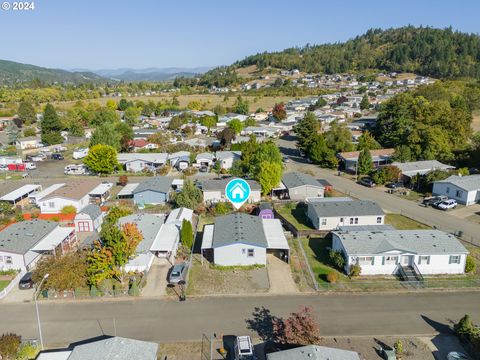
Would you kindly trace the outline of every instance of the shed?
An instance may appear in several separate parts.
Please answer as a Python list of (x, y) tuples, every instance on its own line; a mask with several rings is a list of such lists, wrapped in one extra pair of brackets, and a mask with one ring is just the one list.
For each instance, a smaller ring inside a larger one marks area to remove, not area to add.
[(103, 222), (103, 214), (101, 209), (98, 205), (94, 204), (89, 204), (78, 212), (74, 219), (75, 229), (78, 232), (84, 232), (99, 231), (101, 230), (101, 226)]

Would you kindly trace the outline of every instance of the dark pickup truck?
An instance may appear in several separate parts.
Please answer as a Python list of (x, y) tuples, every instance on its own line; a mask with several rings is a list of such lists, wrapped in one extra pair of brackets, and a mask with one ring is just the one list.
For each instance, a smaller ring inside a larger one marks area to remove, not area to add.
[(426, 206), (424, 207), (430, 207), (428, 206), (435, 207), (440, 203), (448, 199), (448, 197), (444, 196), (436, 196), (432, 197), (426, 198), (422, 200), (422, 205)]

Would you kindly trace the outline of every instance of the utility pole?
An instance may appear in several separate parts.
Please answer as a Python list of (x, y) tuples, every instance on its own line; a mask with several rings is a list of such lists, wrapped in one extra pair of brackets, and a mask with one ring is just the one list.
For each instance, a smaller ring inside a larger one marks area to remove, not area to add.
[(44, 346), (43, 339), (41, 324), (39, 313), (37, 297), (38, 297), (38, 294), (41, 289), (43, 282), (48, 278), (49, 274), (48, 273), (44, 275), (44, 276), (37, 288), (34, 294), (35, 305), (36, 311), (37, 321), (39, 333), (40, 342), (41, 346), (41, 350), (44, 350)]

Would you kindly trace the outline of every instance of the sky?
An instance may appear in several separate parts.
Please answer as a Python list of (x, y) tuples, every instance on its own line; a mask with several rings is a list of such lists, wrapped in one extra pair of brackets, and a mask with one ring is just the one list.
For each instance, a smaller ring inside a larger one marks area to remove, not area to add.
[[(76, 68), (97, 69), (165, 67), (192, 67), (226, 65), (258, 52), (281, 50), (288, 47), (344, 41), (361, 34), (370, 28), (385, 28), (409, 25), (420, 25), (444, 28), (449, 26), (463, 32), (480, 33), (478, 18), (480, 11), (480, 0), (449, 1), (445, 0), (344, 0), (340, 1), (324, 0), (240, 0), (55, 0), (34, 0), (35, 9), (28, 11), (0, 10), (0, 59), (10, 60), (48, 67), (70, 69)], [(14, 0), (7, 0), (11, 5)]]

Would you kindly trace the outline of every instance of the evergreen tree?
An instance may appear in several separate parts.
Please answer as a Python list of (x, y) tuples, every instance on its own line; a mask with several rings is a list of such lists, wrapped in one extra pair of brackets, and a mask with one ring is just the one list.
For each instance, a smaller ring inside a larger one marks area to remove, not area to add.
[(45, 107), (42, 121), (41, 122), (41, 139), (44, 144), (51, 145), (58, 144), (63, 142), (63, 138), (61, 135), (61, 131), (63, 127), (53, 105), (49, 103)]
[(190, 250), (193, 245), (193, 230), (191, 222), (186, 219), (183, 219), (181, 229), (181, 241), (184, 246)]
[(6, 130), (8, 138), (8, 142), (10, 145), (14, 145), (17, 141), (19, 136), (20, 131), (18, 127), (12, 122), (8, 122), (8, 124)]
[(107, 145), (113, 147), (117, 151), (121, 150), (121, 145), (120, 141), (121, 139), (121, 135), (117, 130), (115, 124), (111, 123), (104, 123), (96, 128), (96, 130), (94, 131), (90, 140), (90, 147), (101, 144), (102, 145)]
[(21, 101), (19, 105), (17, 113), (18, 117), (22, 120), (25, 125), (30, 125), (36, 122), (36, 113), (34, 108), (31, 102), (29, 101)]
[(374, 167), (372, 159), (370, 152), (370, 150), (365, 149), (360, 152), (358, 159), (358, 165), (357, 163), (358, 169), (357, 168), (358, 174), (364, 175), (362, 174), (368, 174), (372, 171)]
[(367, 94), (364, 94), (364, 95), (360, 103), (360, 108), (361, 110), (365, 110), (369, 108), (370, 106), (370, 104), (369, 99)]

